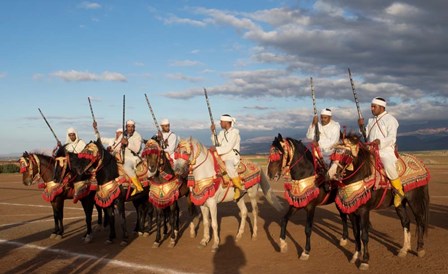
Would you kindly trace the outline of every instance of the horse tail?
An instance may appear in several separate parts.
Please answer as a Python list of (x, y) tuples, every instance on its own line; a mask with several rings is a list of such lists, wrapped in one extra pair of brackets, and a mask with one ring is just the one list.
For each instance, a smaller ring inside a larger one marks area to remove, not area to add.
[(278, 197), (274, 194), (271, 187), (269, 183), (269, 181), (265, 173), (261, 170), (260, 169), (261, 176), (261, 180), (260, 182), (261, 188), (267, 200), (277, 211), (282, 212), (283, 208), (283, 207), (279, 201)]

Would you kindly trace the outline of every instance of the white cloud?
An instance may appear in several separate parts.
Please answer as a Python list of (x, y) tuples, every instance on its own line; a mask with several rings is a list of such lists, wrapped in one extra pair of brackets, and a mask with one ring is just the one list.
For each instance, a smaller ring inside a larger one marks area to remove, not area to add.
[(79, 6), (80, 8), (88, 10), (99, 9), (102, 7), (99, 3), (93, 2), (83, 1), (85, 2), (82, 2)]
[(195, 66), (203, 64), (202, 63), (198, 61), (188, 60), (178, 60), (170, 63), (170, 66), (181, 67), (188, 67)]
[(194, 26), (199, 27), (203, 27), (207, 25), (205, 22), (197, 20), (195, 20), (187, 18), (182, 18), (172, 15), (170, 15), (165, 18), (161, 18), (164, 23), (168, 25), (173, 24), (185, 24)]
[(176, 73), (172, 74), (167, 74), (167, 78), (175, 80), (179, 80), (186, 81), (194, 83), (203, 81), (205, 79), (198, 77), (193, 77), (187, 76), (183, 74), (179, 73)]
[(411, 5), (404, 3), (395, 2), (385, 9), (385, 12), (390, 15), (397, 16), (413, 16), (419, 13), (419, 9)]
[(121, 73), (105, 71), (100, 75), (86, 71), (81, 71), (71, 70), (69, 71), (57, 71), (50, 74), (50, 76), (56, 77), (61, 79), (65, 81), (119, 81), (123, 82), (127, 81), (126, 77), (122, 74)]
[(32, 79), (37, 81), (40, 80), (44, 79), (45, 77), (45, 75), (40, 73), (36, 73), (32, 75)]

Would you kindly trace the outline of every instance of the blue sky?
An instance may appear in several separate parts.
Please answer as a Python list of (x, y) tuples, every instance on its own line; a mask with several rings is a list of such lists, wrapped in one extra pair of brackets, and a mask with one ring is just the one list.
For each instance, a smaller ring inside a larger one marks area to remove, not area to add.
[(374, 96), (384, 96), (389, 102), (388, 111), (397, 116), (401, 125), (398, 133), (405, 135), (417, 131), (424, 133), (446, 133), (448, 125), (446, 121), (448, 60), (445, 12), (448, 5), (445, 1), (432, 1), (423, 4), (419, 1), (315, 1), (85, 1), (10, 1), (0, 1), (0, 72), (1, 116), (5, 127), (0, 133), (0, 154), (20, 153), (26, 150), (51, 149), (56, 143), (38, 111), (40, 107), (62, 142), (68, 127), (76, 127), (82, 140), (94, 139), (87, 97), (91, 97), (99, 128), (103, 136), (111, 136), (122, 120), (122, 95), (126, 94), (126, 117), (137, 121), (137, 130), (147, 139), (156, 131), (143, 94), (148, 94), (157, 119), (170, 118), (172, 129), (182, 137), (193, 136), (209, 144), (208, 130), (210, 122), (202, 88), (207, 88), (215, 120), (225, 112), (236, 117), (243, 143), (271, 140), (279, 132), (302, 139), (313, 115), (308, 77), (313, 76), (318, 109), (333, 108), (334, 118), (350, 128), (354, 127), (357, 115), (347, 71), (351, 67), (364, 117), (370, 117), (369, 104)]

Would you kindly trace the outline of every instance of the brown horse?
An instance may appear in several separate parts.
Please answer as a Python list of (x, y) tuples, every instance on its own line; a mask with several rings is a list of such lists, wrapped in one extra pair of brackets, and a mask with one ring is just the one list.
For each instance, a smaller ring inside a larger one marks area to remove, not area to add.
[(142, 156), (145, 160), (148, 166), (150, 172), (153, 176), (150, 177), (150, 187), (149, 200), (152, 204), (156, 213), (156, 219), (157, 229), (156, 238), (153, 247), (156, 248), (160, 246), (161, 242), (161, 232), (162, 220), (164, 223), (164, 234), (166, 234), (166, 217), (169, 216), (171, 231), (169, 247), (174, 247), (178, 239), (179, 227), (179, 218), (180, 212), (177, 200), (182, 197), (187, 197), (188, 212), (191, 218), (190, 223), (190, 236), (195, 238), (195, 227), (193, 220), (196, 211), (194, 206), (189, 197), (190, 192), (186, 178), (179, 177), (175, 175), (169, 159), (164, 151), (155, 139), (148, 140), (142, 153)]
[[(308, 260), (311, 248), (311, 236), (314, 219), (315, 210), (317, 206), (334, 203), (336, 195), (337, 189), (331, 182), (324, 180), (324, 176), (317, 173), (315, 159), (311, 151), (300, 141), (290, 138), (284, 138), (279, 134), (274, 140), (271, 146), (269, 158), (268, 171), (268, 175), (271, 180), (280, 178), (283, 171), (289, 173), (293, 182), (285, 184), (285, 197), (289, 204), (288, 210), (281, 221), (280, 244), (281, 252), (287, 252), (286, 233), (287, 224), (291, 216), (300, 209), (305, 209), (307, 215), (305, 228), (306, 242), (305, 248), (300, 256), (300, 260)], [(342, 221), (343, 227), (342, 237), (339, 245), (344, 246), (347, 242), (348, 234), (347, 215), (342, 213), (337, 206)]]
[[(376, 149), (367, 146), (360, 142), (360, 136), (351, 134), (344, 139), (343, 144), (337, 148), (332, 156), (334, 168), (336, 168), (336, 176), (339, 180), (339, 189), (336, 201), (343, 211), (348, 214), (352, 223), (355, 240), (355, 252), (351, 259), (351, 264), (360, 260), (360, 269), (365, 270), (369, 268), (368, 262), (370, 257), (368, 248), (370, 215), (370, 210), (386, 208), (392, 205), (394, 194), (391, 190), (390, 184), (383, 174)], [(404, 232), (404, 240), (403, 247), (398, 251), (398, 256), (403, 257), (411, 250), (410, 220), (406, 210), (407, 204), (413, 213), (417, 226), (416, 233), (418, 238), (417, 243), (417, 253), (420, 258), (425, 255), (423, 238), (428, 228), (429, 202), (429, 192), (428, 188), (429, 172), (420, 161), (410, 155), (401, 154), (397, 163), (399, 173), (402, 180), (405, 192), (405, 196), (401, 205), (395, 209), (400, 219)], [(361, 245), (363, 250), (361, 255)]]
[[(23, 184), (29, 186), (38, 183), (40, 188), (44, 188), (43, 198), (51, 203), (52, 207), (55, 226), (49, 238), (61, 239), (64, 233), (63, 220), (64, 200), (69, 199), (73, 199), (73, 185), (67, 184), (65, 187), (61, 186), (57, 183), (52, 182), (54, 178), (55, 160), (54, 158), (46, 155), (24, 152), (22, 156), (19, 160), (20, 166), (20, 171), (22, 174), (22, 180)], [(86, 234), (83, 236), (84, 242), (88, 243), (92, 240), (91, 231), (92, 233), (91, 220), (92, 210), (89, 209), (91, 202), (87, 201), (89, 199), (93, 202), (93, 194), (89, 197), (81, 200), (85, 211), (87, 228)], [(96, 206), (98, 213), (98, 225), (103, 225), (103, 215), (100, 207)], [(105, 227), (107, 224), (107, 217), (104, 222)]]

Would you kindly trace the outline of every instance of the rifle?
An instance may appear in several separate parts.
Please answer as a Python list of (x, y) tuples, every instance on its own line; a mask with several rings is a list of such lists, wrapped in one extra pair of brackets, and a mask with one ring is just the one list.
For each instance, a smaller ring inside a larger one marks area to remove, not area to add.
[(44, 120), (51, 131), (59, 146), (59, 144), (61, 144), (60, 140), (58, 138), (52, 128), (49, 123), (40, 109), (39, 107), (38, 109), (39, 111)]
[[(355, 102), (357, 109), (358, 114), (358, 118), (361, 119), (363, 118), (362, 114), (360, 110), (359, 104), (356, 91), (355, 92), (355, 88), (351, 73), (350, 68), (348, 68), (349, 77)], [(366, 131), (364, 127), (365, 126), (360, 126), (360, 130), (363, 136), (365, 142), (367, 142)]]
[[(122, 119), (123, 136), (122, 138), (127, 138), (125, 116), (125, 95), (123, 95), (123, 110)], [(125, 147), (123, 144), (121, 147), (122, 151), (122, 153), (123, 165), (125, 162)]]
[[(311, 92), (312, 96), (313, 108), (314, 112), (314, 116), (317, 116), (316, 102), (315, 97), (315, 93), (313, 83), (313, 79), (311, 76), (310, 78)], [(320, 138), (320, 134), (318, 126), (318, 123), (315, 127), (315, 131), (314, 140), (317, 142), (319, 142)]]
[[(96, 124), (96, 120), (94, 114), (90, 98), (89, 96), (88, 99), (90, 110), (92, 117), (94, 123)], [(98, 134), (97, 137), (97, 139), (101, 140), (100, 137), (99, 131), (96, 129), (95, 133)]]
[[(153, 119), (153, 121), (157, 130), (161, 132), (161, 129), (158, 123), (152, 108), (147, 95), (145, 92), (144, 96), (145, 94), (146, 101), (148, 106)], [(166, 147), (165, 143), (162, 137), (161, 143), (162, 149), (165, 149)]]
[[(212, 125), (214, 125), (214, 121), (213, 118), (209, 101), (207, 92), (205, 88), (204, 87), (204, 92), (208, 109), (210, 120)], [(217, 137), (216, 130), (213, 130), (213, 134), (215, 142), (215, 146), (219, 146), (218, 138)]]

